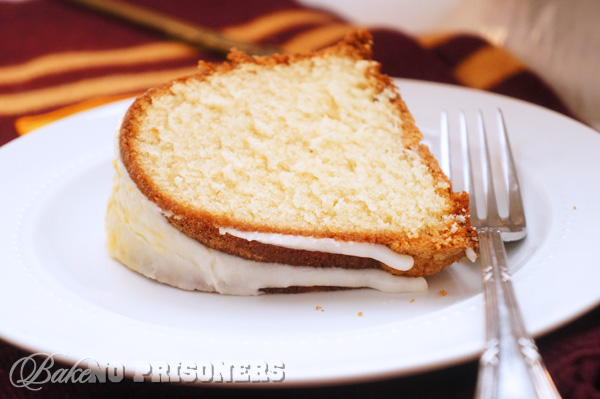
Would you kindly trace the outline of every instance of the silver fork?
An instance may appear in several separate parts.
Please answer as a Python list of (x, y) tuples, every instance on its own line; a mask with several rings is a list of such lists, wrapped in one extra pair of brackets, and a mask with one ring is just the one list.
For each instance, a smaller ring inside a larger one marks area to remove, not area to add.
[[(560, 398), (533, 340), (527, 332), (515, 296), (507, 263), (504, 241), (522, 240), (526, 235), (525, 215), (514, 161), (508, 138), (503, 113), (497, 110), (498, 142), (500, 161), (508, 212), (501, 215), (498, 208), (492, 164), (483, 114), (480, 110), (475, 117), (477, 129), (469, 128), (468, 118), (463, 111), (458, 116), (460, 138), (460, 165), (451, 157), (450, 144), (452, 140), (449, 117), (446, 112), (442, 112), (441, 131), (441, 166), (451, 179), (451, 163), (461, 167), (463, 188), (470, 194), (471, 222), (476, 229), (479, 241), (482, 277), (486, 314), (486, 328), (485, 347), (480, 359), (475, 398)], [(477, 195), (485, 203), (485, 207), (478, 206)], [(472, 138), (474, 129), (478, 134), (477, 141)], [(479, 176), (475, 171), (479, 163)], [(479, 154), (478, 159), (472, 155)]]

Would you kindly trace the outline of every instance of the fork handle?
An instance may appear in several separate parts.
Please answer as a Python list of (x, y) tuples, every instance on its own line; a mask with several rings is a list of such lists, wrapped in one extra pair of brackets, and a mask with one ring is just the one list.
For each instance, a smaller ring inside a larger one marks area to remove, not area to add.
[(480, 359), (477, 385), (475, 395), (476, 399), (505, 398), (561, 398), (550, 377), (534, 342), (525, 329), (521, 313), (517, 303), (507, 265), (505, 248), (499, 229), (479, 228), (478, 233), (480, 248), (482, 277), (486, 311), (486, 342), (484, 351)]

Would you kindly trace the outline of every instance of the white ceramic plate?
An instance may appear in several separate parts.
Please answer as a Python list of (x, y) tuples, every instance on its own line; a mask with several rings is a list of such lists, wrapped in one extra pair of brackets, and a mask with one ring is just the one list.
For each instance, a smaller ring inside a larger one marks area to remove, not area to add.
[[(63, 354), (61, 359), (73, 363), (86, 356), (104, 363), (122, 363), (130, 373), (139, 361), (283, 361), (287, 384), (343, 383), (410, 374), (472, 359), (483, 346), (483, 310), (478, 265), (460, 263), (429, 279), (430, 291), (419, 294), (385, 294), (370, 290), (252, 297), (234, 297), (184, 291), (161, 285), (130, 271), (107, 256), (104, 239), (104, 213), (111, 182), (114, 130), (129, 100), (84, 112), (49, 125), (0, 148), (0, 264), (3, 272), (0, 281), (0, 337), (28, 350)], [(508, 247), (517, 293), (528, 329), (536, 336), (566, 323), (600, 302), (600, 266), (596, 254), (600, 188), (600, 136), (594, 131), (551, 111), (503, 97), (444, 85), (398, 80), (401, 91), (432, 148), (436, 153), (440, 111), (484, 109), (484, 113), (501, 106), (505, 114), (523, 186), (529, 227), (528, 238)]]

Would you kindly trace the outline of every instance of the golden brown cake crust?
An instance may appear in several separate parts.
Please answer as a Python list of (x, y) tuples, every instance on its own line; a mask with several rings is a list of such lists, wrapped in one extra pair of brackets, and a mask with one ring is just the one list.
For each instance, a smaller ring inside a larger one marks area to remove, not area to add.
[[(212, 74), (226, 73), (245, 63), (255, 63), (259, 65), (289, 64), (310, 57), (318, 57), (329, 54), (341, 55), (358, 60), (371, 59), (371, 35), (365, 30), (357, 30), (337, 45), (312, 54), (277, 54), (272, 56), (252, 57), (234, 50), (228, 57), (229, 62), (218, 64), (199, 62), (197, 73), (154, 88), (137, 98), (125, 115), (120, 131), (119, 148), (122, 160), (130, 176), (144, 196), (156, 204), (168, 215), (177, 215), (166, 217), (172, 225), (188, 236), (209, 247), (227, 253), (256, 261), (318, 267), (368, 268), (383, 269), (393, 274), (408, 276), (424, 276), (434, 274), (463, 257), (467, 247), (476, 248), (476, 243), (472, 239), (475, 234), (469, 223), (468, 195), (464, 193), (453, 193), (450, 184), (427, 147), (420, 144), (422, 136), (404, 102), (399, 95), (392, 100), (402, 117), (404, 134), (403, 139), (406, 147), (416, 149), (435, 178), (449, 183), (447, 189), (438, 189), (441, 195), (450, 198), (454, 206), (452, 212), (465, 218), (466, 223), (458, 225), (458, 230), (451, 232), (448, 228), (415, 238), (404, 236), (374, 236), (355, 233), (338, 234), (334, 235), (308, 231), (274, 231), (268, 226), (256, 226), (242, 223), (227, 215), (215, 215), (192, 208), (174, 200), (160, 190), (140, 165), (134, 139), (141, 133), (139, 127), (147, 108), (151, 106), (154, 97), (168, 94), (173, 83), (194, 80), (202, 81)], [(220, 234), (219, 227), (225, 227), (243, 231), (253, 231), (297, 235), (309, 235), (321, 238), (334, 238), (338, 240), (370, 242), (386, 245), (396, 252), (413, 256), (415, 263), (411, 270), (403, 272), (388, 267), (375, 260), (344, 255), (289, 249), (242, 239), (228, 234)], [(391, 79), (380, 73), (378, 64), (368, 70), (374, 78), (379, 92), (394, 85)]]

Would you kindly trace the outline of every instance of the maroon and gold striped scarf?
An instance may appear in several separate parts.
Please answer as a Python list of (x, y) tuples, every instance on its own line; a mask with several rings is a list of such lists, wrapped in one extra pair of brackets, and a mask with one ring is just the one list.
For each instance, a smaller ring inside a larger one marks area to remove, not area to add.
[[(0, 123), (0, 145), (49, 122), (81, 110), (138, 93), (167, 80), (193, 72), (198, 59), (220, 60), (222, 56), (167, 39), (159, 33), (137, 27), (63, 1), (34, 0), (22, 2), (0, 2)], [(415, 38), (396, 30), (370, 28), (375, 40), (374, 58), (383, 64), (383, 72), (396, 77), (410, 78), (468, 86), (508, 95), (538, 104), (566, 114), (571, 114), (547, 84), (508, 52), (476, 36), (457, 34), (427, 35)], [(242, 41), (275, 45), (288, 52), (304, 52), (324, 47), (341, 39), (353, 26), (330, 12), (305, 7), (291, 0), (271, 0), (252, 2), (242, 0), (192, 1), (128, 0), (130, 1), (218, 31), (228, 37)]]

